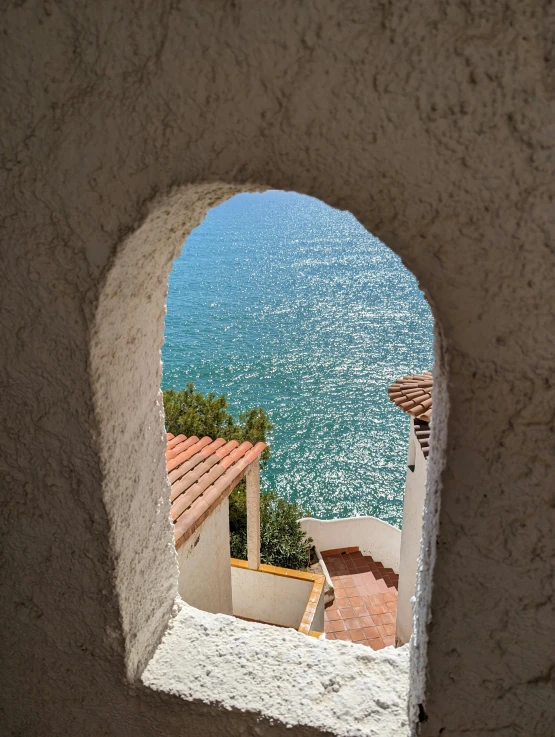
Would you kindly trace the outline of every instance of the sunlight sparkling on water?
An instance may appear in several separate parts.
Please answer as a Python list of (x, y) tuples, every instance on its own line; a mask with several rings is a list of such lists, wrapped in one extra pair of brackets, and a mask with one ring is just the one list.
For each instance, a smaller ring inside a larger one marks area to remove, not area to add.
[(409, 417), (388, 400), (387, 386), (400, 376), (431, 369), (433, 362), (432, 315), (415, 279), (388, 248), (365, 230), (351, 214), (335, 210), (314, 199), (293, 193), (269, 192), (255, 195), (239, 195), (209, 212), (204, 223), (191, 234), (170, 276), (163, 362), (163, 388), (181, 388), (190, 380), (203, 392), (225, 393), (234, 413), (257, 405), (265, 408), (275, 426), (271, 439), (272, 457), (263, 473), (263, 485), (301, 503), (312, 515), (325, 518), (372, 514), (400, 527), (409, 424)]

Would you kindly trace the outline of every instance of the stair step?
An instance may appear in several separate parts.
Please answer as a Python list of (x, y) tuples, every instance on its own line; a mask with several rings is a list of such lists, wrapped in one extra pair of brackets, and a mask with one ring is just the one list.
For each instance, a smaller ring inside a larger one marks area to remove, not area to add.
[(351, 547), (334, 549), (324, 550), (319, 550), (321, 557), (357, 553), (355, 552), (360, 552), (358, 545), (357, 547)]

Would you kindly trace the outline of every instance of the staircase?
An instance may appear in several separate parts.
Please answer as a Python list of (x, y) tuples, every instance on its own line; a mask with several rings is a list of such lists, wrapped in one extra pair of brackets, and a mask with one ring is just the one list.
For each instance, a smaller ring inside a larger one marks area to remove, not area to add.
[(357, 547), (320, 551), (334, 586), (335, 599), (325, 611), (325, 629), (326, 639), (339, 639), (368, 646), (375, 650), (395, 644), (395, 622), (397, 607), (398, 574), (370, 556), (364, 556)]

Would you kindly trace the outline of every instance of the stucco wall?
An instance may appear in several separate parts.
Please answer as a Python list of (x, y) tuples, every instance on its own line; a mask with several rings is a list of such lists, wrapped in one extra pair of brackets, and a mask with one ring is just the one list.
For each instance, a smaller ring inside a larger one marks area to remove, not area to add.
[(408, 465), (413, 465), (414, 469), (407, 468), (403, 512), (397, 609), (396, 626), (396, 642), (403, 645), (409, 641), (412, 628), (412, 605), (411, 600), (415, 595), (418, 564), (420, 552), (422, 533), (422, 522), (426, 489), (427, 463), (414, 431), (414, 423), (411, 417), (410, 427), (408, 457)]
[[(215, 681), (200, 694), (188, 680), (214, 652), (245, 666), (234, 636), (209, 640), (210, 624), (194, 626), (176, 613), (177, 565), (171, 532), (159, 380), (167, 275), (184, 239), (210, 206), (244, 188), (296, 189), (348, 210), (400, 255), (419, 280), (436, 319), (433, 449), (429, 462), (422, 565), (417, 587), (420, 606), (411, 653), (411, 727), (425, 735), (544, 735), (553, 723), (554, 557), (553, 553), (554, 383), (553, 123), (555, 119), (550, 4), (428, 2), (229, 3), (60, 3), (12, 3), (2, 14), (1, 200), (0, 368), (3, 390), (1, 473), (3, 560), (1, 615), (3, 628), (2, 725), (9, 735), (188, 735), (285, 734), (298, 717), (282, 699), (271, 717), (245, 700), (224, 710), (211, 700)], [(361, 722), (348, 706), (360, 695), (347, 675), (355, 657), (327, 642), (328, 653), (337, 652), (338, 682), (314, 693), (310, 714), (342, 713), (328, 729), (337, 734), (401, 734), (384, 709), (367, 710)], [(172, 649), (183, 686), (166, 695), (136, 680), (171, 632), (195, 634), (186, 659)], [(315, 734), (329, 727), (311, 715), (296, 734)], [(248, 667), (256, 678), (264, 657), (260, 646)], [(357, 663), (368, 679), (373, 665)]]
[(227, 497), (185, 543), (178, 550), (178, 565), (179, 569), (178, 592), (185, 602), (201, 610), (214, 613), (233, 614), (231, 579), (229, 531), (229, 502)]
[[(400, 737), (407, 733), (406, 701), (407, 696), (408, 648), (387, 648), (375, 653), (370, 648), (348, 642), (319, 640), (291, 629), (246, 622), (223, 615), (207, 616), (197, 610), (178, 603), (172, 624), (142, 678), (146, 686), (158, 694), (168, 691), (184, 699), (211, 703), (217, 723), (211, 726), (215, 735), (222, 722), (221, 713), (236, 713), (237, 733), (230, 730), (224, 734), (265, 735), (341, 735), (347, 737), (381, 737), (384, 733)], [(203, 731), (195, 732), (186, 722), (175, 735), (203, 735)], [(230, 638), (241, 651), (241, 658), (224, 644)], [(247, 718), (253, 713), (267, 716), (255, 723)], [(283, 723), (284, 714), (289, 714), (291, 727), (287, 728)], [(199, 642), (203, 644), (203, 658), (198, 658)]]
[(312, 588), (312, 582), (257, 571), (244, 568), (232, 567), (233, 614), (238, 616), (263, 622), (298, 629), (304, 614)]
[(319, 550), (329, 550), (344, 547), (353, 547), (358, 546), (364, 555), (370, 555), (377, 561), (381, 561), (385, 567), (391, 567), (395, 572), (399, 572), (401, 540), (401, 531), (389, 524), (373, 516), (364, 516), (329, 520), (321, 520), (314, 518), (304, 518), (299, 522), (307, 535), (311, 537)]

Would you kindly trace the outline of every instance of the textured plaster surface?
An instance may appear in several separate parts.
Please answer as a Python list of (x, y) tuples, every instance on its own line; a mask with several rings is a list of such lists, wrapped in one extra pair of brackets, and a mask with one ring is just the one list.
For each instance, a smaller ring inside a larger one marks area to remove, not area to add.
[[(63, 1), (8, 4), (2, 10), (1, 220), (0, 364), (2, 387), (2, 619), (1, 722), (7, 735), (188, 735), (287, 734), (286, 718), (257, 722), (253, 714), (155, 693), (137, 682), (166, 631), (176, 597), (177, 569), (170, 526), (159, 381), (167, 275), (184, 239), (209, 208), (237, 191), (268, 187), (301, 191), (348, 210), (393, 249), (417, 276), (436, 316), (434, 420), (418, 595), (420, 603), (411, 651), (410, 724), (423, 735), (547, 735), (555, 722), (553, 693), (555, 454), (553, 179), (555, 129), (552, 3), (407, 2), (156, 2), (73, 3)], [(298, 734), (318, 733), (307, 725)], [(240, 668), (241, 647), (233, 647)]]
[[(142, 678), (146, 686), (192, 700), (204, 700), (222, 708), (248, 711), (284, 722), (290, 727), (308, 726), (345, 737), (358, 737), (409, 734), (406, 707), (408, 684), (408, 648), (389, 648), (376, 652), (362, 646), (340, 641), (320, 641), (289, 629), (242, 622), (224, 615), (216, 615), (208, 618), (193, 608), (178, 604), (179, 611)], [(232, 641), (241, 648), (242, 657), (239, 662), (226, 643)], [(201, 651), (198, 643), (205, 643)]]

